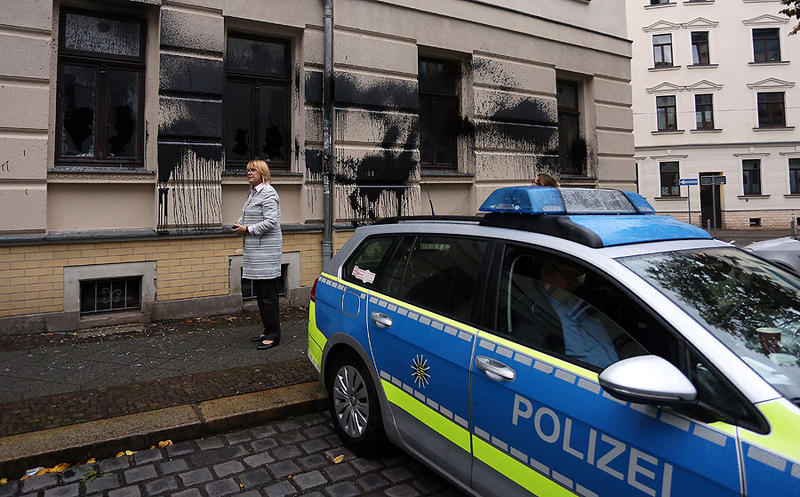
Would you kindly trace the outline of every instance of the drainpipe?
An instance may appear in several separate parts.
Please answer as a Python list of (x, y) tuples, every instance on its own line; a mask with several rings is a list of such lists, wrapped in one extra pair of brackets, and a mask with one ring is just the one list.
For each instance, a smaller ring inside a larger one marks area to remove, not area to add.
[(333, 207), (333, 153), (332, 119), (333, 111), (333, 0), (323, 0), (324, 24), (324, 65), (322, 89), (323, 109), (323, 215), (324, 225), (323, 229), (322, 252), (323, 263), (327, 263), (332, 257), (333, 252), (332, 245), (333, 218), (334, 214)]

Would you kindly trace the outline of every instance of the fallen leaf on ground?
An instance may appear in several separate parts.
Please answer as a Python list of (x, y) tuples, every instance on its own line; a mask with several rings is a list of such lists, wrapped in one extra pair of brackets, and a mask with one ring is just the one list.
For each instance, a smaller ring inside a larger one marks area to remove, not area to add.
[(0, 485), (3, 485), (7, 483), (8, 482), (7, 478), (0, 478)]
[(165, 448), (165, 447), (173, 445), (173, 442), (170, 440), (163, 440), (158, 443), (158, 447), (161, 448)]
[(70, 467), (69, 463), (60, 463), (52, 468), (51, 472), (62, 472), (68, 468)]
[(91, 458), (85, 462), (87, 463), (85, 464), (89, 464), (96, 463), (96, 459), (95, 458)]
[(29, 478), (29, 475), (23, 475), (20, 479), (20, 481), (23, 481)]
[(336, 464), (338, 464), (342, 462), (344, 458), (344, 455), (339, 455), (333, 458), (333, 462)]
[(120, 457), (124, 455), (126, 456), (130, 456), (136, 453), (135, 451), (126, 450), (118, 453), (117, 453), (116, 457)]

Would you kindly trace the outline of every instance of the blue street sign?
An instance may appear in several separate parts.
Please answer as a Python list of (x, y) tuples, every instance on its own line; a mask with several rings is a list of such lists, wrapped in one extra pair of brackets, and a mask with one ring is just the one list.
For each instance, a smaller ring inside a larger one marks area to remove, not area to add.
[(690, 185), (697, 185), (699, 180), (695, 179), (679, 179), (679, 185), (683, 186)]

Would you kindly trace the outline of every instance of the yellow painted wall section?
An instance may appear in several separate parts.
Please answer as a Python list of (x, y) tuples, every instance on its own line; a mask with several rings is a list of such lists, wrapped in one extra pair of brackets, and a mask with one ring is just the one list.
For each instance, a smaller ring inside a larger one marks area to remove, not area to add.
[[(234, 237), (210, 237), (206, 238), (36, 245), (0, 247), (0, 317), (14, 316), (63, 311), (63, 268), (72, 266), (155, 261), (157, 265), (157, 302), (229, 294), (229, 256), (241, 254), (242, 239)], [(284, 252), (301, 252), (301, 286), (310, 286), (322, 270), (321, 233), (284, 234)], [(338, 250), (349, 238), (353, 232), (334, 233), (334, 249)]]

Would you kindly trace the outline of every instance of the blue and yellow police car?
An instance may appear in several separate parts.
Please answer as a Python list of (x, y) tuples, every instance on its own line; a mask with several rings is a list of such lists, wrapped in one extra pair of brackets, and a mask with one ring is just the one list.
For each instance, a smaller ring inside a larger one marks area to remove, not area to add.
[(388, 439), (442, 474), (469, 494), (487, 496), (755, 496), (800, 495), (800, 278), (760, 258), (710, 237), (704, 230), (655, 213), (640, 195), (622, 191), (513, 186), (494, 191), (480, 209), (484, 216), (393, 219), (357, 229), (314, 283), (309, 311), (309, 357), (330, 393), (330, 410), (338, 434), (356, 454), (372, 454)]

